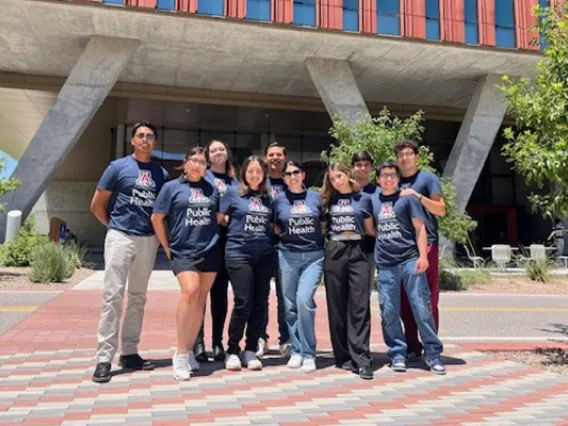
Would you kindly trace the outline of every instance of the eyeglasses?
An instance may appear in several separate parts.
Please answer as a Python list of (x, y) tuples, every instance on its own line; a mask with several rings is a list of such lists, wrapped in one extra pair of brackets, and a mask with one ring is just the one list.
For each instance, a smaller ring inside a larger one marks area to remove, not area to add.
[(194, 158), (189, 158), (187, 161), (195, 165), (201, 166), (202, 167), (206, 167), (207, 165), (207, 161), (203, 160), (201, 160)]
[(156, 137), (154, 134), (146, 133), (138, 133), (134, 136), (139, 139), (143, 139), (145, 138), (149, 141), (153, 141), (157, 138)]
[(284, 172), (284, 176), (287, 177), (297, 176), (301, 174), (301, 171), (299, 170), (295, 170), (288, 172)]
[(397, 156), (397, 158), (405, 158), (414, 157), (412, 156), (417, 155), (412, 151), (408, 151), (406, 152), (400, 152)]
[(398, 175), (395, 173), (383, 173), (385, 174), (380, 174), (380, 176), (378, 176), (382, 179), (394, 179), (398, 178)]

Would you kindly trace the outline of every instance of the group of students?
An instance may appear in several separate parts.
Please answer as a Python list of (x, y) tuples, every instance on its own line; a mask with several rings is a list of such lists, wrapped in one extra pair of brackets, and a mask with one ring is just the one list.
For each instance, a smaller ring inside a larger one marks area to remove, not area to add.
[[(124, 292), (128, 288), (128, 302), (121, 332), (122, 354), (119, 360), (121, 367), (146, 370), (155, 368), (153, 363), (140, 357), (138, 350), (148, 279), (153, 266), (159, 241), (170, 263), (181, 290), (177, 308), (177, 349), (172, 359), (174, 379), (187, 381), (207, 358), (203, 338), (203, 323), (207, 296), (211, 295), (213, 359), (224, 362), (227, 370), (262, 369), (261, 358), (266, 349), (270, 279), (276, 278), (281, 353), (289, 357), (287, 366), (308, 373), (316, 371), (315, 294), (323, 275), (332, 347), (336, 366), (356, 373), (363, 379), (372, 379), (370, 340), (371, 319), (370, 297), (376, 269), (383, 333), (393, 371), (405, 372), (407, 363), (422, 358), (434, 374), (446, 374), (440, 356), (444, 348), (438, 337), (438, 261), (436, 217), (446, 214), (442, 191), (436, 175), (416, 168), (419, 152), (415, 141), (401, 141), (395, 148), (397, 162), (385, 161), (375, 167), (378, 187), (369, 182), (374, 162), (370, 153), (363, 151), (354, 154), (351, 167), (338, 163), (329, 164), (320, 193), (306, 188), (303, 165), (287, 158), (285, 147), (275, 142), (266, 148), (265, 157), (251, 155), (241, 165), (237, 180), (227, 145), (218, 139), (190, 150), (182, 163), (180, 177), (168, 181), (167, 171), (150, 161), (158, 135), (154, 125), (142, 121), (132, 128), (133, 155), (113, 161), (103, 174), (92, 201), (91, 210), (108, 229), (105, 241), (105, 290), (98, 332), (97, 364), (92, 380), (101, 383), (111, 380), (111, 362), (116, 352)], [(228, 326), (228, 344), (226, 354), (221, 340), (227, 312), (227, 289), (230, 280), (234, 302)]]

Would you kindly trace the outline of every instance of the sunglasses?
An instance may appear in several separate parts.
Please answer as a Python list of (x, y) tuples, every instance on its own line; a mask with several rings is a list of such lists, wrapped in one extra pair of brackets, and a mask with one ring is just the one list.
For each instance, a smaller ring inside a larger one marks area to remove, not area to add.
[(386, 173), (384, 174), (380, 174), (380, 176), (378, 176), (382, 179), (397, 179), (398, 177), (399, 176), (395, 173)]
[(157, 138), (156, 137), (154, 134), (146, 133), (138, 133), (134, 136), (139, 139), (143, 139), (145, 138), (149, 141), (153, 141)]
[(284, 171), (284, 176), (288, 177), (297, 176), (301, 174), (301, 171), (299, 170), (293, 170), (295, 171), (285, 172)]

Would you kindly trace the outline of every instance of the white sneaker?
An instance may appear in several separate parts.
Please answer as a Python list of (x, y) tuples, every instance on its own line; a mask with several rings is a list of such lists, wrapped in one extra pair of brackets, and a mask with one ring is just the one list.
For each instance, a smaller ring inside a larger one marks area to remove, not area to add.
[(232, 354), (227, 357), (225, 364), (225, 368), (228, 370), (233, 371), (240, 371), (242, 367), (241, 362), (241, 360), (238, 355)]
[(178, 354), (176, 350), (172, 359), (173, 371), (173, 376), (175, 380), (182, 381), (186, 381), (191, 378), (191, 374), (188, 363), (188, 353), (182, 354)]
[(305, 357), (303, 361), (300, 371), (301, 371), (305, 373), (311, 373), (315, 372), (317, 368), (316, 366), (315, 359), (311, 357)]
[(200, 369), (200, 365), (198, 361), (196, 359), (193, 351), (190, 351), (188, 354), (188, 361), (189, 369), (192, 371), (197, 371)]
[(279, 347), (279, 351), (282, 356), (286, 356), (290, 355), (291, 351), (291, 344), (287, 342), (288, 343), (281, 344)]
[(260, 358), (264, 357), (264, 355), (268, 353), (269, 349), (268, 342), (263, 338), (259, 338), (256, 354), (257, 357)]
[(303, 361), (303, 357), (299, 354), (293, 353), (295, 354), (292, 354), (287, 364), (288, 367), (292, 369), (297, 369), (301, 367)]
[(260, 360), (259, 360), (254, 352), (249, 350), (247, 350), (241, 353), (241, 359), (243, 363), (248, 369), (253, 370), (261, 370), (262, 368), (262, 364)]

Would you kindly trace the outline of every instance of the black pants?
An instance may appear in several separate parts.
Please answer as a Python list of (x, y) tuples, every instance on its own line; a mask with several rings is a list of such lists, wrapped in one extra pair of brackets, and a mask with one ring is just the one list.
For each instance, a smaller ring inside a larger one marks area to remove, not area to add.
[[(279, 271), (278, 257), (276, 253), (274, 260), (273, 270), (274, 272), (277, 300), (277, 316), (279, 336), (278, 344), (283, 344), (290, 341), (289, 330), (286, 322), (285, 313), (285, 308), (281, 283)], [(269, 337), (267, 333), (267, 328), (269, 320), (269, 307), (267, 306), (263, 331), (261, 337), (268, 341)]]
[(234, 304), (228, 330), (229, 336), (227, 353), (237, 355), (240, 351), (239, 343), (243, 337), (246, 325), (246, 339), (245, 350), (257, 351), (258, 340), (262, 335), (268, 303), (268, 299), (270, 288), (270, 280), (273, 275), (273, 253), (260, 259), (250, 260), (227, 260), (226, 265), (234, 295)]
[(370, 341), (370, 285), (369, 270), (366, 255), (362, 241), (331, 241), (326, 245), (324, 264), (324, 272), (331, 341), (335, 359), (336, 365), (340, 366), (347, 361), (351, 360), (355, 368), (367, 367), (371, 366)]

